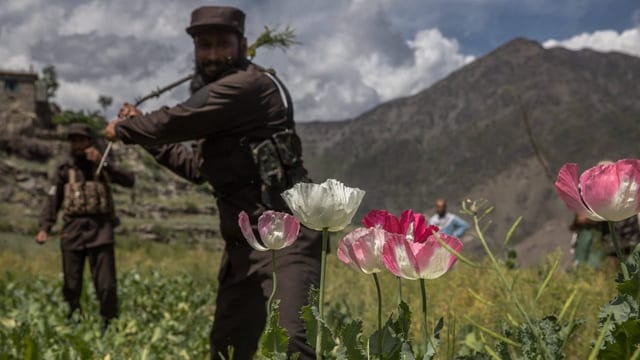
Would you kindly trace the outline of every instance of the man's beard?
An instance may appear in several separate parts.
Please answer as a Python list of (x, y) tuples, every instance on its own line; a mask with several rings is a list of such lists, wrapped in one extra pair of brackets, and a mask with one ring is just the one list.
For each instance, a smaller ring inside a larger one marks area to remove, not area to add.
[(86, 154), (83, 150), (77, 150), (73, 151), (72, 149), (71, 153), (71, 157), (75, 160), (74, 161), (81, 163), (87, 161)]
[[(196, 64), (196, 71), (197, 73), (205, 84), (215, 81), (222, 77), (224, 74), (237, 67), (238, 67), (240, 62), (238, 58), (234, 59), (229, 57), (223, 60), (219, 59), (212, 61), (205, 61), (199, 64)], [(205, 70), (210, 66), (215, 66), (215, 72), (209, 73)]]

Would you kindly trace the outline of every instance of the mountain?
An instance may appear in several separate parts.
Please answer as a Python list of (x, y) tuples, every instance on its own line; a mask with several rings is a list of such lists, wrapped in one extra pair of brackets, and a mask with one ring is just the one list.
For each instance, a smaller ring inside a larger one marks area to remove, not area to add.
[(573, 51), (561, 48), (544, 49), (538, 42), (516, 38), (460, 69), (416, 95), (387, 102), (351, 120), (329, 123), (300, 123), (297, 128), (305, 147), (305, 162), (315, 180), (334, 178), (367, 191), (359, 216), (374, 208), (383, 208), (397, 213), (407, 208), (431, 214), (433, 201), (439, 197), (447, 198), (452, 211), (457, 211), (462, 200), (484, 198), (496, 207), (491, 216), (494, 224), (489, 232), (493, 241), (498, 242), (520, 214), (524, 218), (514, 241), (526, 242), (542, 230), (549, 232), (549, 226), (562, 227), (557, 243), (569, 241), (569, 233), (565, 230), (573, 216), (556, 196), (552, 180), (547, 177), (529, 142), (523, 120), (522, 107), (526, 111), (532, 134), (554, 177), (562, 164), (575, 161), (583, 170), (603, 159), (615, 159), (638, 156), (640, 131), (640, 58), (618, 53), (601, 53), (589, 50)]

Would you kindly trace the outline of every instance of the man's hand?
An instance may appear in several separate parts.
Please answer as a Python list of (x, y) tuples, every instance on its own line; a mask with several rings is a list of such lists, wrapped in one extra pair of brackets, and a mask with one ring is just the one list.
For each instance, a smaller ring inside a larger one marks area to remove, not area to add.
[(104, 135), (107, 140), (113, 142), (117, 141), (118, 139), (115, 129), (117, 123), (121, 121), (120, 119), (115, 119), (117, 120), (112, 120), (107, 126), (104, 131)]
[(36, 242), (39, 244), (43, 244), (47, 241), (48, 237), (48, 235), (46, 231), (42, 230), (40, 230), (37, 235), (36, 238)]
[(129, 117), (138, 116), (143, 114), (138, 108), (133, 105), (125, 102), (118, 112), (118, 119), (114, 120), (109, 123), (105, 129), (104, 133), (106, 139), (113, 142), (118, 140), (118, 138), (115, 129), (118, 122)]
[(118, 112), (118, 119), (125, 119), (125, 118), (137, 116), (142, 115), (142, 112), (137, 108), (133, 105), (125, 102)]
[(93, 146), (90, 147), (86, 149), (85, 150), (85, 154), (87, 159), (96, 165), (100, 163), (102, 156), (102, 155), (98, 149), (97, 149)]

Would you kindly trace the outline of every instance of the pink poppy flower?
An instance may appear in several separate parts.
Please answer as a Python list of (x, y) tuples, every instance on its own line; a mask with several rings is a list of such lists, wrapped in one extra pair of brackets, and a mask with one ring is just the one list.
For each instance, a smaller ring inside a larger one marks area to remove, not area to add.
[(399, 221), (396, 216), (389, 212), (385, 210), (372, 210), (364, 217), (362, 221), (363, 225), (367, 228), (377, 228), (382, 229), (388, 232), (398, 234), (402, 233)]
[(290, 246), (297, 239), (300, 226), (299, 221), (293, 216), (287, 213), (271, 211), (266, 211), (258, 218), (258, 232), (262, 241), (262, 245), (256, 238), (247, 213), (243, 211), (239, 214), (238, 222), (243, 235), (251, 247), (259, 251), (278, 250)]
[(419, 243), (424, 243), (428, 238), (430, 236), (439, 230), (437, 226), (429, 225), (427, 227), (424, 215), (420, 213), (415, 213), (410, 209), (401, 212), (400, 222), (400, 227), (407, 240)]
[(384, 269), (384, 265), (382, 261), (382, 254), (384, 243), (388, 238), (395, 237), (402, 239), (402, 235), (389, 233), (379, 228), (374, 227), (372, 228), (357, 228), (346, 235), (338, 242), (337, 255), (338, 259), (347, 265), (366, 274), (371, 274), (380, 272)]
[(597, 165), (587, 170), (579, 177), (577, 164), (573, 163), (565, 164), (560, 170), (555, 184), (558, 195), (572, 211), (586, 216), (594, 221), (620, 221), (640, 213), (639, 189), (640, 185), (640, 160), (627, 159), (608, 164)]
[(439, 233), (428, 236), (425, 241), (420, 242), (409, 241), (406, 239), (394, 237), (387, 239), (384, 245), (382, 259), (387, 269), (395, 275), (407, 279), (434, 279), (439, 277), (446, 273), (458, 259), (440, 244), (435, 236), (439, 236), (446, 244), (457, 252), (459, 252), (463, 245), (457, 238), (444, 234)]
[(401, 212), (400, 220), (389, 212), (385, 210), (373, 210), (368, 213), (363, 220), (363, 224), (369, 228), (374, 227), (383, 229), (388, 232), (404, 235), (407, 240), (421, 243), (426, 241), (428, 237), (439, 230), (438, 227), (431, 225), (426, 226), (426, 221), (424, 215), (419, 213), (415, 213), (410, 209)]

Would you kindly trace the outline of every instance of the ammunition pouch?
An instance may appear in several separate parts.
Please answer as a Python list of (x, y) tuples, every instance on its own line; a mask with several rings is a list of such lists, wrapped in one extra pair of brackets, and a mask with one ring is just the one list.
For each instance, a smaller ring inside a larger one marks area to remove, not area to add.
[(280, 200), (280, 194), (291, 187), (296, 183), (308, 180), (306, 171), (302, 165), (301, 147), (299, 138), (291, 128), (274, 133), (270, 138), (257, 142), (252, 142), (248, 143), (249, 150), (259, 175), (261, 186), (262, 202), (269, 207), (273, 207), (275, 199)]
[(64, 189), (63, 208), (65, 216), (107, 215), (113, 215), (113, 202), (108, 184), (98, 181), (87, 181), (77, 182), (75, 178), (75, 171), (72, 167), (69, 171), (69, 182), (64, 185)]

